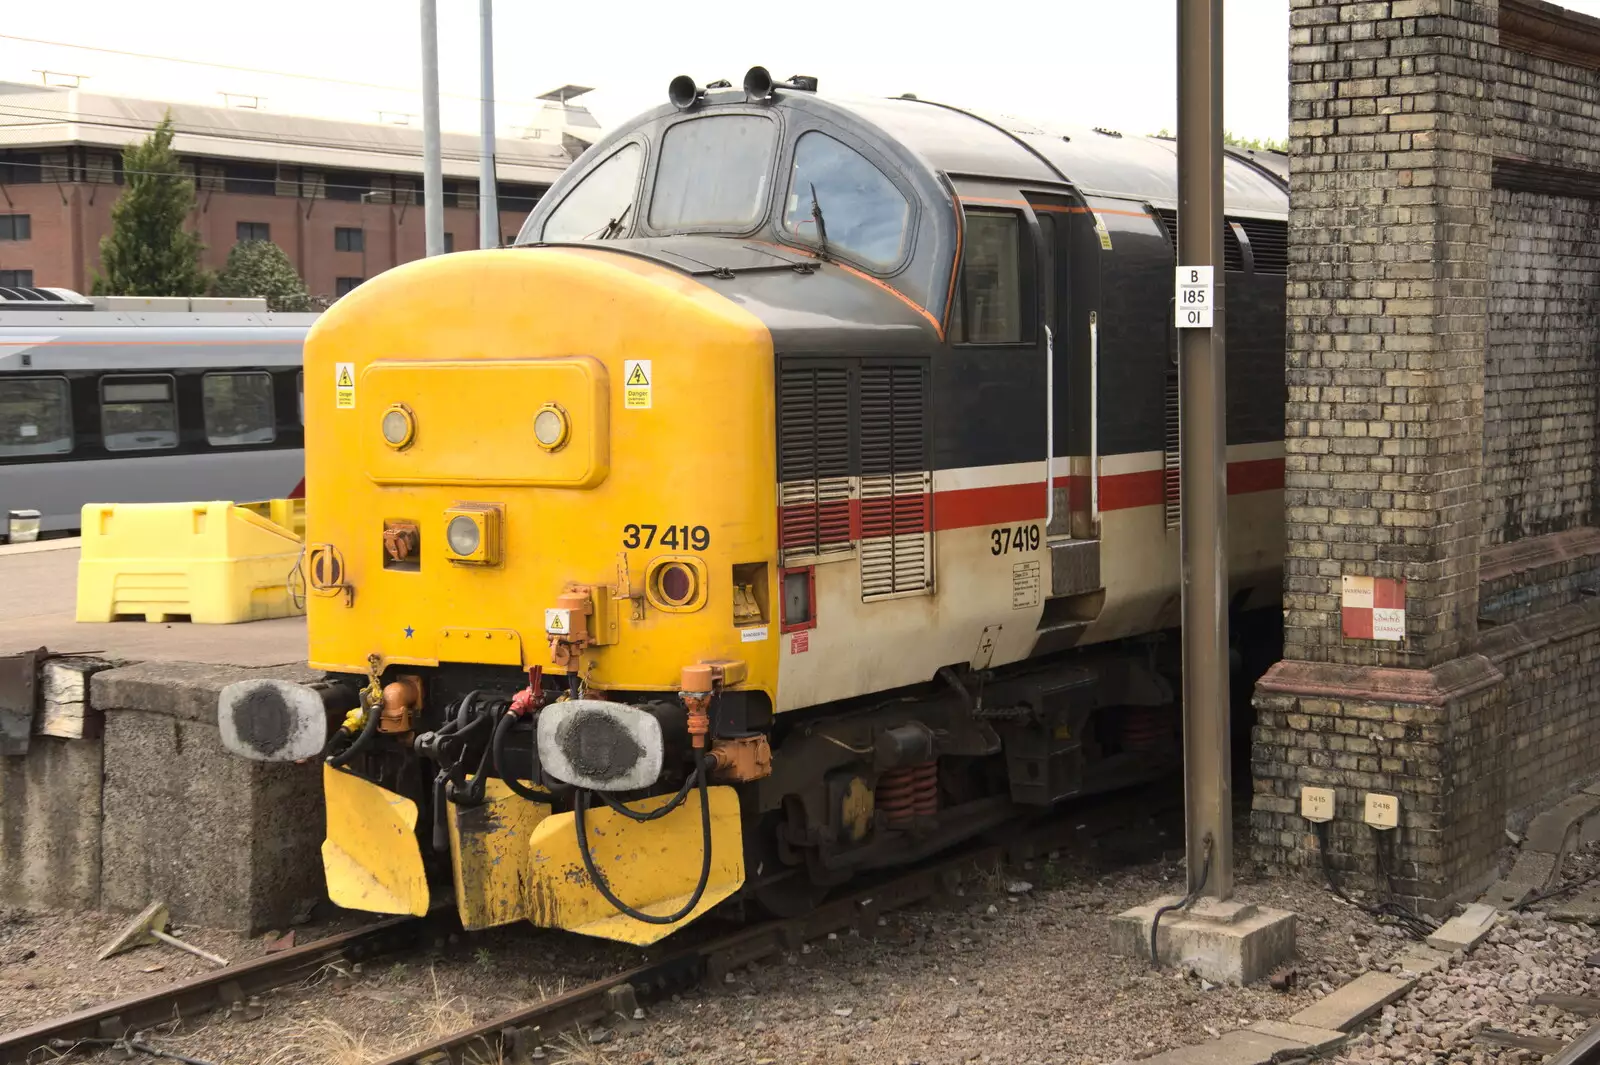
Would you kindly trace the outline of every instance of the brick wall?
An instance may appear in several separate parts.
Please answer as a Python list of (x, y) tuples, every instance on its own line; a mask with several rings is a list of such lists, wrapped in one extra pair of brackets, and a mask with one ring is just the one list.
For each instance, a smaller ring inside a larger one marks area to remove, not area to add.
[[(1396, 894), (1435, 911), (1492, 876), (1506, 824), (1584, 784), (1600, 767), (1600, 533), (1595, 516), (1600, 469), (1600, 23), (1533, 0), (1292, 0), (1291, 175), (1286, 496), (1285, 657), (1257, 685), (1251, 854), (1266, 867), (1320, 872), (1323, 851), (1297, 806), (1304, 785), (1333, 786), (1339, 813), (1329, 832), (1328, 860), (1351, 876), (1374, 878), (1380, 844), (1394, 848)], [(1406, 578), (1407, 634), (1401, 645), (1341, 637), (1338, 581), (1346, 574)], [(1360, 822), (1366, 792), (1399, 795), (1402, 825), (1382, 838)]]
[[(1291, 0), (1290, 203), (1286, 441), (1285, 657), (1307, 661), (1425, 667), (1455, 657), (1473, 637), (1476, 613), (1484, 349), (1486, 344), (1492, 109), (1483, 89), (1491, 58), (1496, 9), (1492, 0), (1402, 0), (1349, 4), (1320, 0)], [(1340, 577), (1348, 572), (1408, 580), (1408, 638), (1401, 644), (1343, 640), (1339, 623)]]
[[(200, 259), (207, 270), (220, 270), (236, 240), (239, 222), (267, 223), (271, 239), (283, 248), (314, 295), (334, 295), (338, 277), (370, 278), (383, 270), (424, 256), (423, 207), (201, 191), (190, 224), (207, 246)], [(33, 239), (24, 242), (0, 241), (0, 270), (31, 269), (37, 286), (68, 288), (87, 293), (99, 268), (99, 243), (111, 230), (111, 207), (123, 189), (119, 185), (53, 184), (9, 185), (0, 201), (0, 213), (29, 214)], [(478, 248), (478, 218), (476, 209), (445, 207), (445, 232), (453, 234), (456, 251)], [(362, 228), (365, 252), (335, 251), (335, 228)], [(501, 234), (516, 234), (525, 219), (524, 212), (501, 212)]]
[(1600, 392), (1600, 201), (1496, 188), (1494, 192), (1494, 227), (1490, 258), (1490, 332), (1484, 391), (1484, 544), (1496, 544), (1590, 523), (1597, 464), (1596, 433)]
[(1505, 817), (1518, 823), (1569, 790), (1572, 783), (1591, 778), (1600, 767), (1600, 603), (1589, 599), (1484, 633), (1482, 650), (1511, 681), (1505, 717), (1513, 724), (1507, 734)]

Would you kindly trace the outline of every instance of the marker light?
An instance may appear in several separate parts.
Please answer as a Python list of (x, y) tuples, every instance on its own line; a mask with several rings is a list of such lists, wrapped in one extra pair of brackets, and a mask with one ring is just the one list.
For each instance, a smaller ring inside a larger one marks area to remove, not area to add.
[(567, 441), (569, 434), (569, 423), (565, 410), (554, 404), (546, 404), (535, 416), (533, 429), (535, 438), (538, 444), (547, 451), (559, 450)]
[(381, 430), (386, 443), (397, 450), (407, 447), (413, 440), (415, 433), (415, 418), (410, 409), (403, 404), (395, 404), (386, 410), (381, 421)]

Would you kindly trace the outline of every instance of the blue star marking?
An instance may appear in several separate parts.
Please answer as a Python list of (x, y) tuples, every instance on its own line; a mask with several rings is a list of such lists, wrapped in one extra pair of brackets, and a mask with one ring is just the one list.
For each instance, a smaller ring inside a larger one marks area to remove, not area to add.
[(413, 638), (414, 633), (414, 629), (409, 625), (403, 630), (407, 639)]

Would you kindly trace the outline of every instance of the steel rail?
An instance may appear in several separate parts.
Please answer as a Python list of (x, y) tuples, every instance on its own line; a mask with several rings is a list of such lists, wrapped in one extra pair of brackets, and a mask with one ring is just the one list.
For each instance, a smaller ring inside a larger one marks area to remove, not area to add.
[(876, 934), (881, 916), (941, 893), (949, 876), (967, 866), (988, 867), (1003, 860), (1016, 864), (1080, 838), (1101, 836), (1130, 823), (1129, 800), (1141, 814), (1176, 807), (1176, 803), (1151, 802), (1147, 792), (1085, 810), (1066, 810), (1048, 824), (1026, 829), (1010, 840), (965, 848), (911, 871), (832, 900), (802, 916), (763, 921), (701, 943), (671, 949), (657, 959), (406, 1050), (382, 1061), (379, 1065), (465, 1065), (486, 1061), (522, 1061), (540, 1047), (549, 1047), (559, 1034), (587, 1025), (632, 1026), (641, 1003), (652, 1003), (703, 984), (718, 985), (740, 967), (780, 953), (799, 950), (802, 944), (829, 934), (853, 930), (865, 938)]
[(317, 941), (222, 968), (155, 991), (104, 1004), (0, 1034), (0, 1065), (55, 1059), (62, 1052), (55, 1047), (84, 1040), (119, 1039), (182, 1016), (188, 1016), (247, 1001), (251, 996), (307, 978), (331, 964), (357, 962), (412, 948), (422, 941), (430, 924), (427, 919), (405, 916), (389, 918)]

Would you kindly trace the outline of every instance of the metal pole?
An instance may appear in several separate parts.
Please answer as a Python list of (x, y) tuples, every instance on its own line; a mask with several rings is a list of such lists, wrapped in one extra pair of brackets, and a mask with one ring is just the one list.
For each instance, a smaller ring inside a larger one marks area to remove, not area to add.
[(480, 224), (480, 248), (497, 248), (501, 241), (498, 213), (496, 181), (492, 12), (492, 0), (480, 0), (481, 48), (480, 70), (481, 74), (481, 133), (479, 202)]
[(424, 196), (425, 252), (430, 257), (444, 253), (443, 202), (443, 186), (440, 129), (436, 0), (420, 0), (421, 11), (424, 141)]
[[(1214, 267), (1213, 327), (1179, 329), (1183, 688), (1187, 865), (1190, 890), (1221, 899), (1232, 897), (1233, 881), (1230, 719), (1228, 663), (1228, 589), (1224, 347), (1222, 86), (1223, 0), (1178, 0), (1178, 75), (1179, 265)], [(1209, 853), (1209, 874), (1201, 884)]]

